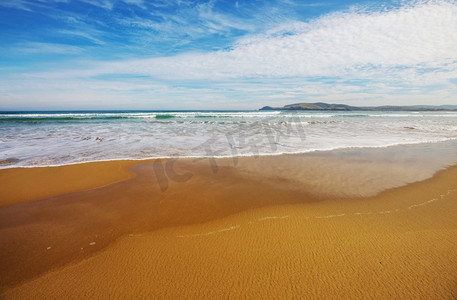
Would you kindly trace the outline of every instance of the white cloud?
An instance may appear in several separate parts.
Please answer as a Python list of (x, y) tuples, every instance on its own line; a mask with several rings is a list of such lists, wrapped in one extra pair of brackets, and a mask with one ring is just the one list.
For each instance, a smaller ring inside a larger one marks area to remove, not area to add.
[(457, 6), (454, 2), (444, 1), (416, 4), (385, 12), (357, 12), (332, 14), (308, 23), (295, 22), (281, 26), (262, 35), (247, 37), (239, 41), (231, 50), (205, 53), (190, 53), (169, 57), (123, 61), (101, 64), (93, 72), (101, 74), (108, 73), (144, 74), (160, 78), (175, 79), (214, 79), (218, 80), (239, 78), (345, 76), (368, 78), (385, 74), (386, 77), (401, 74), (411, 77), (411, 72), (418, 76), (429, 73), (431, 68), (445, 76), (446, 72), (454, 73), (457, 59)]
[(80, 54), (84, 52), (84, 49), (80, 47), (62, 44), (50, 43), (29, 42), (27, 43), (20, 44), (15, 48), (7, 50), (10, 51), (15, 51), (15, 53), (30, 54)]
[(105, 42), (98, 38), (94, 36), (97, 35), (102, 35), (102, 33), (92, 29), (93, 30), (88, 30), (86, 29), (85, 31), (73, 30), (63, 30), (57, 31), (61, 34), (68, 36), (72, 36), (82, 38), (90, 41), (94, 43), (94, 44), (101, 45), (105, 44)]
[(114, 9), (113, 8), (113, 0), (79, 0), (81, 1), (89, 4), (95, 6), (105, 9), (110, 10)]
[(143, 9), (147, 9), (145, 5), (143, 0), (121, 0), (125, 3), (128, 4), (135, 5)]
[(244, 20), (216, 12), (213, 8), (214, 4), (211, 0), (210, 2), (197, 5), (196, 8), (198, 12), (198, 19), (206, 24), (204, 26), (216, 32), (229, 30), (234, 29), (249, 31), (254, 30), (254, 26), (249, 24)]
[(1, 1), (0, 2), (0, 7), (4, 7), (18, 9), (22, 10), (31, 11), (29, 2), (25, 0), (3, 0)]
[(143, 0), (121, 0), (124, 2), (128, 4), (132, 4), (140, 6), (143, 6), (144, 4)]
[(0, 7), (4, 7), (11, 8), (28, 11), (32, 11), (32, 7), (38, 6), (42, 6), (47, 4), (63, 2), (65, 3), (71, 0), (3, 0), (1, 1), (0, 2)]
[[(201, 53), (189, 53), (167, 57), (106, 62), (82, 62), (72, 70), (68, 69), (53, 72), (29, 74), (1, 85), (11, 87), (17, 86), (17, 91), (11, 94), (21, 95), (20, 87), (25, 77), (30, 83), (30, 90), (38, 89), (52, 91), (58, 87), (59, 95), (72, 95), (80, 90), (86, 91), (85, 99), (128, 98), (128, 93), (135, 93), (135, 98), (146, 104), (149, 98), (151, 105), (135, 108), (208, 108), (208, 102), (213, 109), (234, 101), (234, 108), (256, 108), (267, 104), (278, 105), (302, 101), (346, 102), (350, 104), (380, 105), (385, 104), (457, 104), (457, 86), (454, 81), (457, 76), (457, 5), (455, 1), (428, 1), (406, 4), (399, 8), (374, 12), (357, 10), (343, 13), (334, 13), (309, 22), (288, 22), (271, 29), (260, 35), (248, 36), (238, 41), (230, 50)], [(110, 74), (145, 75), (151, 78), (126, 81), (100, 80), (92, 81), (91, 77)], [(199, 106), (193, 106), (193, 99), (200, 99)], [(154, 106), (155, 100), (167, 106)], [(224, 101), (217, 105), (215, 98)]]

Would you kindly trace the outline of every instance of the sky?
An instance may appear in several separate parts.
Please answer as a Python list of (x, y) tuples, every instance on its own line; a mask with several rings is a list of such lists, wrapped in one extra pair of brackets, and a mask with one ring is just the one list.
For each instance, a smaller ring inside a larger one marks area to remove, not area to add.
[(300, 102), (322, 102), (369, 106), (380, 105), (457, 104), (457, 1), (434, 1), (308, 0), (245, 1), (131, 0), (0, 0), (0, 110), (171, 109), (257, 109), (266, 105), (277, 106)]

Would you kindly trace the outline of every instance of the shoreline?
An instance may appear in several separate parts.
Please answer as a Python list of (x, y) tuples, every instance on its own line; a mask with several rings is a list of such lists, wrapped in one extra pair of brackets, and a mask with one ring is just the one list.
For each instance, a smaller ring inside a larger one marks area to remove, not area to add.
[[(431, 146), (433, 152), (438, 149), (437, 156), (444, 156), (439, 160), (429, 155), (426, 159), (433, 161), (428, 167), (427, 173), (420, 176), (410, 177), (400, 185), (388, 185), (377, 191), (377, 192), (404, 184), (425, 180), (444, 168), (457, 164), (457, 156), (452, 153), (453, 146), (457, 146), (457, 140), (451, 139), (445, 141), (404, 144), (379, 147), (351, 147), (295, 153), (240, 156), (208, 156), (131, 159), (113, 159), (72, 163), (59, 165), (41, 166), (23, 166), (0, 168), (0, 188), (2, 192), (0, 204), (0, 208), (10, 205), (69, 193), (99, 188), (129, 179), (135, 176), (130, 167), (144, 163), (176, 161), (193, 164), (206, 159), (210, 168), (213, 163), (220, 164), (224, 167), (230, 167), (239, 168), (238, 161), (270, 161), (282, 163), (282, 158), (291, 159), (303, 157), (332, 157), (337, 156), (337, 160), (346, 153), (353, 153), (348, 156), (360, 155), (364, 158), (367, 153), (379, 152), (381, 155), (365, 158), (382, 163), (390, 162), (384, 153), (387, 152), (395, 156), (401, 151), (405, 151), (410, 155), (414, 154), (414, 148), (422, 149)], [(59, 186), (46, 184), (56, 180), (64, 181), (64, 184)], [(404, 164), (400, 157), (394, 158), (394, 163)], [(85, 177), (85, 173), (90, 173), (90, 177)], [(282, 168), (276, 163), (275, 168)], [(281, 175), (287, 177), (284, 171)], [(447, 145), (441, 149), (440, 145)], [(247, 169), (255, 167), (251, 165)], [(292, 169), (294, 166), (289, 164)]]
[[(129, 162), (138, 163), (158, 160), (181, 159), (206, 159), (210, 158), (219, 159), (248, 158), (268, 157), (285, 156), (304, 155), (316, 153), (322, 153), (349, 150), (359, 150), (382, 149), (395, 147), (416, 146), (454, 142), (457, 144), (457, 138), (446, 138), (446, 139), (435, 141), (416, 141), (404, 143), (396, 143), (379, 146), (351, 146), (337, 147), (325, 149), (311, 149), (304, 151), (289, 152), (271, 153), (267, 153), (227, 155), (219, 155), (181, 156), (165, 156), (137, 158), (131, 157), (122, 157), (106, 159), (70, 162), (58, 164), (40, 165), (25, 165), (27, 166), (4, 164), (0, 164), (0, 171), (10, 169), (22, 169), (45, 168), (63, 167), (67, 166), (87, 164), (98, 163), (121, 162), (125, 161)], [(17, 158), (11, 157), (4, 160), (16, 160)]]
[[(136, 162), (130, 161), (99, 163), (60, 167), (69, 171), (67, 177), (52, 172), (34, 187), (39, 190), (52, 184), (64, 188), (72, 187), (64, 184), (77, 168), (83, 169), (79, 176), (86, 174), (88, 165), (93, 169), (86, 179), (100, 178), (104, 186), (87, 187), (87, 183), (96, 184), (90, 180), (81, 185), (35, 201), (24, 200), (13, 205), (0, 207), (0, 239), (5, 242), (0, 247), (3, 269), (0, 274), (3, 283), (0, 292), (12, 298), (16, 295), (37, 295), (44, 282), (47, 295), (62, 296), (61, 291), (47, 279), (56, 274), (71, 272), (82, 276), (94, 259), (122, 251), (122, 256), (115, 256), (114, 262), (122, 262), (131, 254), (139, 253), (147, 260), (141, 247), (133, 250), (123, 242), (131, 236), (148, 235), (154, 240), (164, 232), (196, 238), (203, 236), (217, 239), (219, 233), (230, 234), (245, 230), (237, 223), (250, 222), (244, 216), (251, 216), (267, 211), (271, 213), (256, 218), (266, 222), (281, 221), (291, 230), (307, 230), (302, 223), (282, 216), (299, 214), (310, 217), (313, 211), (318, 220), (336, 221), (348, 216), (365, 218), (379, 216), (390, 216), (396, 224), (416, 224), (423, 231), (427, 218), (433, 219), (443, 213), (442, 208), (446, 205), (445, 215), (455, 211), (455, 201), (429, 201), (442, 193), (456, 189), (457, 165), (448, 166), (449, 158), (412, 166), (418, 161), (435, 156), (440, 150), (426, 151), (422, 146), (385, 149), (349, 149), (303, 155), (288, 155), (269, 157), (229, 159), (201, 160), (179, 159)], [(18, 181), (5, 184), (11, 188), (20, 186), (20, 178), (37, 178), (37, 174), (24, 175), (36, 168), (19, 169)], [(418, 220), (416, 213), (403, 215), (413, 206), (422, 209), (437, 206), (439, 210), (425, 211)], [(445, 234), (454, 236), (456, 222), (446, 218), (441, 228), (453, 229)], [(259, 240), (254, 249), (273, 251), (278, 246), (264, 247), (265, 240)], [(162, 256), (169, 251), (176, 257), (177, 244), (163, 249)], [(320, 234), (331, 236), (336, 229), (322, 227)], [(266, 232), (261, 228), (256, 228), (256, 235), (281, 230), (268, 227)], [(241, 218), (236, 224), (228, 224), (226, 219)], [(192, 255), (205, 250), (193, 245)], [(254, 238), (253, 232), (247, 231), (244, 238)], [(445, 197), (456, 199), (457, 193), (451, 193)], [(406, 211), (395, 211), (401, 203)], [(106, 270), (108, 278), (115, 280), (115, 276)], [(166, 181), (166, 190), (160, 178), (161, 173)], [(363, 214), (377, 209), (380, 214)], [(88, 293), (96, 287), (86, 285)], [(377, 243), (369, 237), (365, 237), (367, 242)], [(280, 235), (274, 237), (279, 243), (282, 239)], [(451, 241), (445, 247), (455, 247)], [(85, 271), (73, 271), (83, 266)], [(0, 169), (0, 178), (6, 171)], [(143, 242), (149, 245), (149, 237)], [(157, 268), (161, 269), (163, 265), (158, 263)], [(191, 228), (201, 228), (192, 232)]]

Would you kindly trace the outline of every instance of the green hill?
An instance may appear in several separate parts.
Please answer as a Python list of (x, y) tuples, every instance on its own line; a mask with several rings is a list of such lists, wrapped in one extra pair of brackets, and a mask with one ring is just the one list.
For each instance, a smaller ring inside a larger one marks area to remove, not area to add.
[(405, 111), (457, 111), (457, 105), (446, 105), (436, 106), (426, 105), (404, 106), (379, 106), (371, 107), (369, 106), (365, 107), (351, 106), (343, 104), (330, 104), (320, 102), (316, 103), (299, 103), (286, 105), (282, 107), (276, 107), (266, 106), (260, 109), (261, 111), (270, 110), (319, 110), (342, 111)]

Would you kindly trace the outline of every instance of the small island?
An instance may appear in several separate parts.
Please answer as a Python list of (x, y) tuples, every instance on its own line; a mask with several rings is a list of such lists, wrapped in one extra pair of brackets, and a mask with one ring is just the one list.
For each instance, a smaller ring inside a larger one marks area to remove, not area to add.
[(285, 105), (282, 107), (277, 107), (265, 106), (260, 109), (260, 111), (281, 110), (315, 110), (338, 111), (457, 111), (457, 105), (442, 105), (438, 106), (428, 105), (401, 106), (369, 106), (365, 107), (353, 106), (342, 104), (330, 104), (319, 102), (315, 103), (300, 103)]

